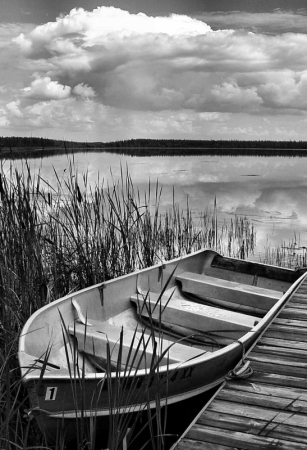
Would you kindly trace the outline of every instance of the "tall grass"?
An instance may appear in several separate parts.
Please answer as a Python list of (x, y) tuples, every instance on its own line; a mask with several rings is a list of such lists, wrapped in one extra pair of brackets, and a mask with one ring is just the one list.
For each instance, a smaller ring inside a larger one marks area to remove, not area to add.
[(301, 244), (300, 239), (300, 235), (298, 235), (294, 232), (292, 240), (291, 238), (288, 242), (284, 241), (276, 247), (272, 248), (269, 242), (266, 243), (264, 254), (262, 261), (267, 264), (271, 264), (283, 267), (291, 268), (295, 269), (299, 267), (307, 267), (307, 247)]
[[(61, 320), (63, 335), (66, 350), (66, 360), (70, 378), (70, 387), (74, 400), (74, 410), (79, 419), (72, 423), (74, 437), (72, 448), (91, 450), (105, 448), (109, 450), (122, 450), (126, 447), (143, 449), (147, 448), (144, 436), (140, 441), (140, 437), (146, 431), (145, 435), (150, 444), (151, 450), (163, 450), (166, 435), (166, 427), (167, 409), (160, 394), (160, 389), (165, 381), (159, 377), (159, 369), (161, 362), (168, 353), (169, 348), (163, 349), (159, 347), (163, 340), (163, 331), (152, 326), (140, 331), (135, 330), (128, 353), (125, 352), (124, 331), (122, 327), (116, 346), (107, 342), (106, 355), (94, 352), (94, 359), (98, 357), (98, 366), (105, 375), (97, 385), (90, 402), (91, 411), (97, 411), (101, 408), (100, 397), (105, 384), (107, 385), (109, 410), (108, 432), (98, 417), (94, 412), (88, 421), (85, 414), (88, 403), (88, 393), (85, 376), (85, 358), (80, 362), (76, 346), (71, 346), (70, 335), (65, 323), (61, 315)], [(144, 390), (147, 394), (153, 384), (155, 388), (155, 410), (150, 409), (150, 400), (144, 402)], [(59, 428), (55, 441), (56, 448), (62, 448), (65, 430)], [(141, 381), (144, 389), (139, 389), (140, 380), (132, 374), (143, 367), (145, 362), (146, 374)], [(104, 359), (104, 367), (99, 366), (102, 355)], [(48, 352), (46, 352), (44, 363), (48, 363)], [(87, 338), (87, 330), (85, 326), (84, 342)], [(97, 434), (101, 428), (105, 430), (103, 434)], [(146, 352), (152, 345), (152, 351)], [(121, 414), (123, 407), (126, 412)]]
[(65, 176), (61, 177), (55, 172), (56, 184), (51, 185), (38, 174), (34, 175), (26, 163), (21, 172), (11, 167), (7, 172), (2, 168), (0, 175), (0, 384), (0, 446), (9, 449), (46, 448), (47, 444), (37, 428), (36, 423), (28, 413), (29, 402), (20, 380), (17, 357), (18, 337), (27, 318), (45, 304), (70, 292), (100, 282), (186, 254), (204, 247), (213, 248), (229, 255), (245, 257), (254, 250), (255, 232), (246, 218), (237, 218), (229, 224), (219, 225), (216, 209), (211, 213), (205, 212), (199, 214), (199, 219), (195, 219), (187, 201), (186, 209), (181, 208), (174, 202), (170, 209), (161, 211), (160, 202), (163, 191), (157, 182), (155, 186), (149, 184), (146, 192), (140, 193), (135, 187), (127, 170), (122, 172), (120, 180), (108, 186), (98, 180), (94, 188), (89, 183), (88, 174), (78, 174), (72, 160), (68, 165)]

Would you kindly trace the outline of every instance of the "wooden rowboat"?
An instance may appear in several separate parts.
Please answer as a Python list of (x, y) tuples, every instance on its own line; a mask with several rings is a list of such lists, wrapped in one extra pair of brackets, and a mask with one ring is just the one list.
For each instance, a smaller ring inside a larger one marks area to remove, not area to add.
[(19, 359), (23, 381), (28, 390), (32, 405), (32, 412), (36, 417), (42, 431), (50, 438), (54, 438), (60, 427), (70, 436), (74, 434), (76, 421), (94, 418), (107, 428), (110, 415), (140, 411), (145, 408), (155, 408), (158, 400), (160, 405), (173, 403), (195, 396), (220, 384), (230, 373), (235, 374), (234, 369), (244, 365), (244, 358), (286, 303), (300, 282), (303, 270), (297, 271), (224, 257), (211, 250), (202, 250), (191, 255), (140, 271), (70, 294), (40, 309), (29, 318), (21, 334), (19, 345)]

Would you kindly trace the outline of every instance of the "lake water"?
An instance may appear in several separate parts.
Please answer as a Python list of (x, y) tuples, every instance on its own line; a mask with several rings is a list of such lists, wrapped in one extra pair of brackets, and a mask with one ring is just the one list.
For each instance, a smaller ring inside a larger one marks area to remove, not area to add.
[[(297, 240), (297, 247), (307, 245), (307, 158), (291, 157), (241, 157), (214, 156), (166, 157), (138, 157), (122, 156), (106, 153), (76, 153), (74, 157), (74, 167), (78, 169), (79, 182), (81, 182), (81, 174), (87, 172), (90, 185), (95, 186), (99, 178), (109, 185), (121, 178), (121, 168), (127, 168), (135, 186), (139, 187), (140, 191), (148, 189), (149, 180), (154, 183), (158, 179), (162, 189), (161, 206), (165, 208), (172, 205), (173, 187), (175, 192), (175, 199), (184, 209), (188, 197), (190, 206), (196, 218), (206, 210), (213, 210), (216, 199), (220, 227), (223, 222), (235, 216), (247, 216), (256, 229), (257, 235), (257, 244), (254, 259), (259, 261), (269, 240), (271, 247)], [(176, 412), (168, 411), (168, 432), (171, 436), (182, 433), (189, 423), (209, 398), (199, 397), (176, 407)], [(52, 185), (56, 186), (57, 182), (55, 171), (60, 179), (69, 172), (69, 164), (73, 157), (61, 156), (28, 160), (31, 169), (37, 172)], [(19, 168), (24, 167), (22, 160), (13, 162)], [(4, 170), (9, 170), (10, 160), (4, 163)], [(175, 424), (171, 420), (173, 416)]]
[[(219, 225), (236, 215), (247, 216), (255, 226), (257, 234), (256, 259), (263, 253), (269, 239), (270, 247), (279, 246), (283, 243), (287, 246), (289, 242), (296, 240), (298, 246), (307, 246), (307, 158), (293, 157), (219, 156), (137, 157), (98, 152), (96, 153), (75, 153), (74, 164), (80, 174), (88, 172), (88, 179), (93, 187), (97, 183), (98, 177), (106, 183), (112, 183), (120, 178), (121, 168), (128, 169), (134, 185), (139, 187), (140, 191), (147, 190), (149, 181), (154, 182), (158, 181), (162, 188), (161, 207), (166, 207), (172, 204), (173, 187), (175, 192), (175, 201), (185, 208), (188, 197), (190, 207), (196, 217), (206, 210), (212, 210), (216, 197)], [(30, 168), (39, 172), (52, 185), (56, 184), (55, 170), (60, 177), (66, 173), (72, 156), (61, 155), (46, 158), (29, 160)], [(21, 168), (21, 161), (15, 161), (14, 164)], [(8, 166), (9, 160), (4, 165)]]

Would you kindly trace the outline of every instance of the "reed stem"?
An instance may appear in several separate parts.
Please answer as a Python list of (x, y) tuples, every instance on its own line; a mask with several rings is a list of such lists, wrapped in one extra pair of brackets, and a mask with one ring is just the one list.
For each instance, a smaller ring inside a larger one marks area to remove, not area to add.
[[(106, 186), (98, 180), (94, 189), (90, 186), (87, 173), (79, 175), (72, 160), (64, 178), (55, 173), (56, 185), (52, 186), (38, 174), (34, 176), (26, 162), (21, 172), (12, 167), (6, 173), (3, 167), (0, 176), (0, 379), (0, 446), (8, 449), (25, 448), (46, 448), (46, 444), (36, 425), (36, 421), (31, 421), (27, 413), (29, 402), (20, 380), (17, 357), (18, 337), (28, 317), (47, 303), (61, 297), (74, 290), (123, 275), (127, 273), (207, 247), (228, 255), (246, 257), (253, 252), (256, 233), (246, 218), (237, 218), (219, 226), (216, 201), (213, 214), (207, 211), (198, 214), (200, 218), (196, 219), (187, 199), (186, 207), (182, 209), (175, 201), (174, 191), (172, 208), (163, 211), (159, 204), (163, 193), (158, 181), (153, 187), (150, 182), (147, 191), (143, 194), (135, 187), (128, 171), (122, 170), (120, 181)], [(65, 444), (59, 442), (58, 448)]]

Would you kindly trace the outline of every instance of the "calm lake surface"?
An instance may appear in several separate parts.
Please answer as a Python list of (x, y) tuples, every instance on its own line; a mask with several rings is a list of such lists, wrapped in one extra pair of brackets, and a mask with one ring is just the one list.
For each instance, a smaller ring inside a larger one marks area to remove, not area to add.
[[(93, 187), (97, 183), (99, 174), (100, 183), (112, 183), (120, 179), (121, 169), (125, 172), (127, 167), (134, 185), (142, 191), (148, 190), (149, 179), (153, 184), (158, 180), (162, 189), (161, 208), (171, 206), (174, 187), (175, 201), (185, 208), (188, 200), (195, 218), (205, 211), (213, 211), (215, 197), (220, 225), (234, 216), (247, 216), (254, 225), (257, 233), (256, 260), (263, 254), (268, 241), (271, 247), (285, 245), (295, 241), (298, 247), (307, 245), (307, 158), (295, 157), (219, 156), (138, 157), (126, 156), (107, 153), (91, 152), (89, 153), (76, 153), (73, 157), (64, 155), (28, 160), (31, 170), (40, 171), (41, 175), (52, 185), (56, 185), (55, 170), (60, 178), (66, 174), (69, 168), (69, 163), (74, 157), (74, 165), (78, 171), (78, 181), (81, 185), (82, 173), (88, 172), (88, 180)], [(24, 162), (15, 160), (14, 165), (20, 168)], [(5, 168), (9, 167), (10, 162), (6, 161)]]

